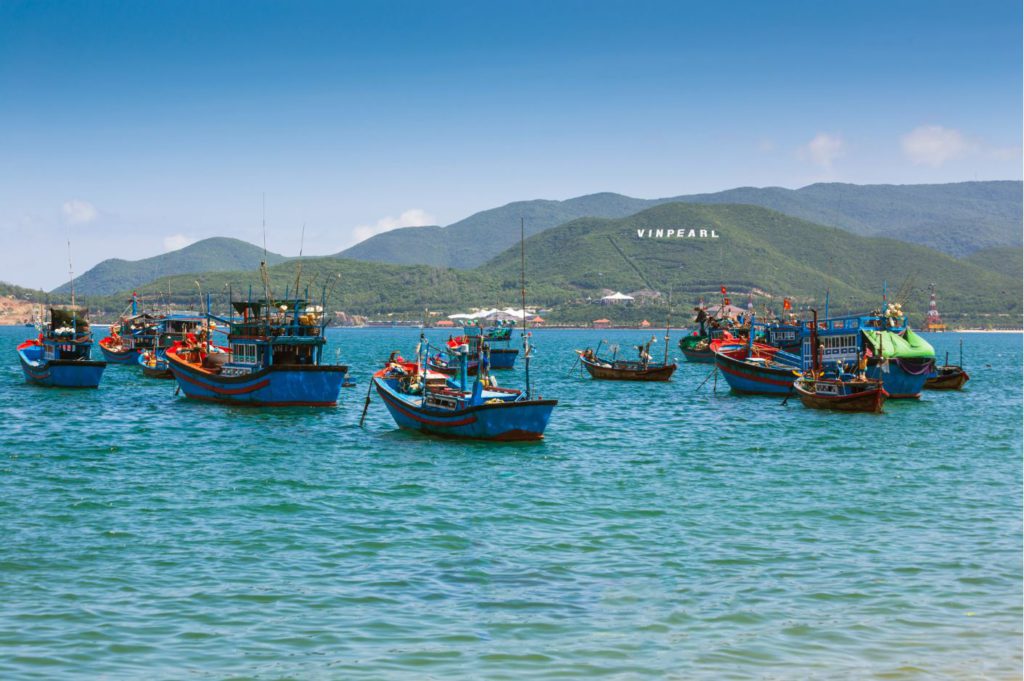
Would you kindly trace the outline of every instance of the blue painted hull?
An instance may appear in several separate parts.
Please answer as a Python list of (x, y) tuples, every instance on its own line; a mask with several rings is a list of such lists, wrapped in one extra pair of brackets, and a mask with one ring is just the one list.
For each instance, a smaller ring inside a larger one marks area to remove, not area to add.
[(96, 345), (98, 345), (106, 362), (113, 364), (135, 364), (140, 353), (135, 349), (131, 349), (118, 352), (106, 349), (101, 343)]
[(500, 370), (513, 369), (518, 355), (518, 349), (504, 348), (492, 348), (490, 351), (490, 367), (492, 370), (496, 369)]
[[(926, 371), (919, 373), (910, 373), (895, 360), (890, 360), (887, 373), (878, 365), (870, 365), (866, 371), (866, 375), (872, 379), (881, 380), (890, 399), (912, 399), (919, 398), (926, 382), (932, 372)], [(915, 366), (914, 370), (918, 370)]]
[(238, 376), (222, 376), (198, 370), (168, 354), (169, 367), (181, 390), (189, 398), (207, 401), (254, 406), (333, 406), (337, 403), (347, 367), (341, 366), (293, 366), (271, 367), (249, 374)]
[(800, 375), (795, 370), (753, 365), (720, 353), (715, 353), (715, 364), (733, 391), (746, 394), (775, 395), (784, 396), (789, 394), (793, 389), (793, 382)]
[(399, 427), (451, 438), (509, 441), (538, 440), (542, 438), (553, 409), (557, 404), (557, 400), (534, 400), (493, 404), (483, 404), (453, 411), (421, 407), (419, 399), (402, 395), (392, 390), (382, 378), (373, 377), (375, 388)]
[(26, 382), (31, 384), (49, 387), (80, 388), (98, 388), (106, 363), (101, 361), (81, 360), (58, 360), (48, 361), (41, 359), (42, 351), (22, 350), (18, 349), (18, 353)]
[(138, 353), (136, 362), (141, 366), (144, 375), (151, 378), (170, 379), (174, 378), (163, 350), (156, 350), (154, 364), (150, 365), (147, 361), (144, 353)]

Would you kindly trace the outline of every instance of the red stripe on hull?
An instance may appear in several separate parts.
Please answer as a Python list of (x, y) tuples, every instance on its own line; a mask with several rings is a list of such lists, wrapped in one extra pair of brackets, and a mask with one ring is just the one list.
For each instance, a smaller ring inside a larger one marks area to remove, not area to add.
[(426, 425), (437, 427), (455, 427), (472, 424), (476, 422), (476, 416), (470, 415), (459, 421), (438, 421), (430, 420), (421, 416), (415, 412), (411, 411), (400, 402), (396, 400), (377, 386), (377, 391), (384, 400), (407, 417)]
[(265, 379), (251, 386), (233, 389), (229, 389), (207, 384), (193, 377), (182, 371), (178, 377), (188, 382), (221, 395), (238, 395), (252, 393), (269, 385), (269, 379)]
[[(762, 377), (756, 374), (742, 372), (721, 362), (718, 366), (721, 371), (757, 382), (780, 386), (788, 386), (792, 384), (792, 381), (783, 381), (772, 379)], [(794, 375), (793, 380), (797, 377)]]

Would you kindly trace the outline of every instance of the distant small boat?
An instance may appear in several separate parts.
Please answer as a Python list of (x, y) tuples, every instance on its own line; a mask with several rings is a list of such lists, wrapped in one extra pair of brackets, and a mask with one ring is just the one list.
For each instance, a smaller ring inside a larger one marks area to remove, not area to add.
[(963, 343), (961, 339), (960, 346), (960, 364), (954, 365), (949, 364), (949, 354), (947, 351), (944, 365), (935, 367), (935, 373), (925, 381), (924, 388), (932, 390), (960, 390), (970, 378), (968, 374), (963, 368)]
[(49, 324), (37, 339), (27, 340), (16, 347), (26, 382), (46, 387), (94, 388), (98, 387), (107, 362), (91, 360), (92, 337), (87, 319), (87, 309), (67, 308), (51, 308)]
[(487, 354), (490, 364), (490, 369), (499, 370), (513, 369), (519, 353), (518, 348), (511, 347), (512, 333), (515, 327), (513, 323), (508, 325), (493, 326), (485, 329), (483, 339), (487, 348)]
[(157, 334), (154, 316), (144, 313), (139, 314), (137, 297), (133, 293), (129, 306), (115, 324), (111, 325), (109, 335), (101, 339), (98, 344), (106, 361), (115, 364), (137, 364), (139, 354), (155, 347)]
[(636, 346), (639, 356), (637, 360), (622, 360), (617, 358), (617, 349), (611, 359), (599, 357), (594, 350), (588, 349), (577, 352), (581, 364), (594, 379), (601, 380), (636, 381), (652, 382), (669, 380), (678, 366), (673, 362), (668, 362), (667, 351), (668, 334), (666, 330), (666, 356), (663, 362), (651, 361), (650, 348), (651, 344), (656, 342), (653, 336), (647, 343)]
[(968, 374), (962, 367), (955, 365), (944, 365), (936, 367), (934, 376), (930, 377), (925, 381), (924, 388), (931, 390), (960, 390), (970, 378)]

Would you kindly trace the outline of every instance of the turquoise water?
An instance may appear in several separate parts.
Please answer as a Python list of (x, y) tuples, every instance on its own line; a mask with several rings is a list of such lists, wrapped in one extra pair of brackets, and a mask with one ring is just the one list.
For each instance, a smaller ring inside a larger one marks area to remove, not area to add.
[[(417, 330), (341, 330), (329, 337), (359, 383), (336, 409), (256, 410), (195, 403), (173, 395), (174, 383), (144, 379), (134, 367), (109, 366), (99, 391), (71, 392), (25, 386), (13, 348), (29, 329), (0, 328), (0, 523), (0, 678), (254, 678), (346, 679), (411, 678), (766, 678), (1018, 678), (1021, 674), (1021, 419), (1021, 335), (964, 335), (970, 382), (963, 393), (927, 393), (920, 402), (889, 402), (883, 416), (813, 412), (794, 401), (733, 396), (712, 382), (695, 392), (710, 367), (684, 364), (671, 384), (612, 384), (566, 376), (573, 350), (605, 338), (625, 346), (646, 333), (539, 331), (533, 372), (539, 393), (560, 399), (544, 442), (535, 444), (459, 443), (397, 431), (382, 404), (374, 400), (364, 429), (357, 428), (369, 371), (392, 349), (412, 351)], [(955, 358), (958, 334), (928, 337)], [(499, 378), (511, 385), (522, 369)]]

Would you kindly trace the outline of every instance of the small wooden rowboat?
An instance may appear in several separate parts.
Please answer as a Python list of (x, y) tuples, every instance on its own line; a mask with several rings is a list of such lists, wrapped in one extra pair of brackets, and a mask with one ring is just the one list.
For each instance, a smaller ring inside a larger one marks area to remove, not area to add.
[(661, 363), (644, 363), (636, 361), (608, 361), (597, 358), (590, 359), (581, 351), (577, 351), (580, 355), (580, 361), (592, 378), (600, 380), (649, 381), (669, 381), (678, 366), (674, 363), (667, 364)]
[(962, 367), (955, 365), (943, 365), (935, 368), (936, 375), (927, 379), (923, 387), (930, 390), (960, 390), (969, 379), (969, 375)]
[(805, 408), (822, 409), (838, 411), (881, 413), (884, 402), (888, 394), (879, 380), (859, 379), (847, 381), (836, 379), (815, 379), (805, 376), (795, 381), (793, 386)]

